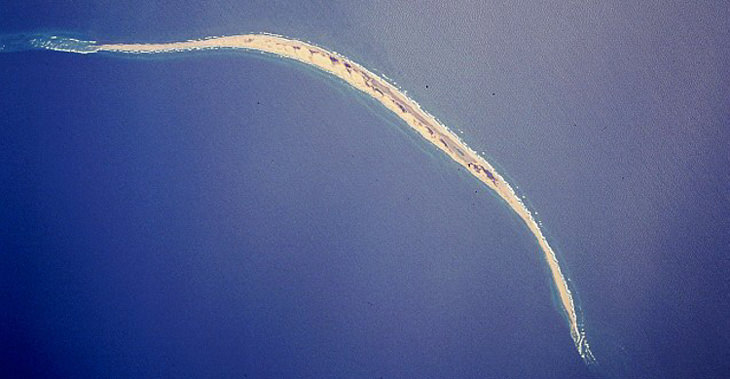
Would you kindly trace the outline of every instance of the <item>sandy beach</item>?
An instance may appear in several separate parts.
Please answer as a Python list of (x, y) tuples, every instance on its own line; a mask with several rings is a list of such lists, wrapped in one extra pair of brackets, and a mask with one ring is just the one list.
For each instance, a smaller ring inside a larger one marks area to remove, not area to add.
[(497, 193), (524, 222), (537, 240), (551, 273), (562, 307), (569, 322), (571, 334), (580, 355), (586, 360), (593, 360), (590, 349), (585, 338), (585, 333), (578, 321), (575, 303), (554, 251), (548, 243), (534, 217), (503, 177), (485, 159), (470, 148), (455, 134), (391, 83), (354, 62), (339, 54), (305, 42), (269, 34), (252, 34), (220, 37), (212, 37), (207, 39), (155, 44), (98, 44), (93, 47), (93, 51), (125, 53), (159, 53), (211, 49), (245, 49), (269, 53), (295, 60), (311, 65), (338, 77), (359, 90), (376, 99), (403, 120), (424, 138), (466, 169), (479, 180)]

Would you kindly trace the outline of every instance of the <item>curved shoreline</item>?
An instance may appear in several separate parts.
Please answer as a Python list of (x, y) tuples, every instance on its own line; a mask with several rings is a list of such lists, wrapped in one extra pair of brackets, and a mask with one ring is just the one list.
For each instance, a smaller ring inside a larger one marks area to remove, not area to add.
[(509, 184), (484, 158), (470, 148), (454, 133), (389, 81), (341, 55), (309, 43), (273, 34), (245, 34), (166, 43), (112, 43), (106, 44), (54, 37), (44, 40), (32, 40), (33, 47), (84, 54), (99, 52), (134, 54), (151, 54), (213, 49), (243, 49), (268, 53), (294, 60), (313, 66), (337, 77), (377, 100), (403, 120), (413, 129), (499, 195), (523, 221), (537, 240), (547, 262), (563, 309), (570, 325), (571, 336), (580, 355), (586, 363), (592, 363), (594, 359), (585, 336), (585, 332), (577, 317), (575, 303), (566, 279), (563, 274), (554, 251), (548, 243), (534, 217)]

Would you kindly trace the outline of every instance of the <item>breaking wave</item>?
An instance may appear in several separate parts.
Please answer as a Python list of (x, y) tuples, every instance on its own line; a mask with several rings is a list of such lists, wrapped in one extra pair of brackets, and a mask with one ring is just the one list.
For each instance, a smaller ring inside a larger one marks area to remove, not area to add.
[(0, 52), (15, 52), (40, 49), (84, 54), (97, 52), (96, 41), (90, 41), (69, 37), (65, 37), (53, 35), (35, 34), (11, 34), (0, 36)]

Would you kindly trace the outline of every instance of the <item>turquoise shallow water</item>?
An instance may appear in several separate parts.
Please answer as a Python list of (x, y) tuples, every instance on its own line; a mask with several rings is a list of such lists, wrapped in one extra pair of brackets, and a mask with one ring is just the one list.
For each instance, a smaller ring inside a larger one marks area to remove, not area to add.
[[(382, 376), (532, 376), (583, 377), (591, 374), (578, 358), (552, 296), (547, 270), (530, 235), (502, 203), (416, 137), (379, 106), (336, 81), (295, 64), (250, 55), (210, 54), (158, 60), (26, 52), (0, 55), (6, 114), (2, 125), (3, 155), (3, 245), (11, 258), (3, 267), (4, 302), (10, 310), (2, 331), (13, 352), (5, 371), (88, 375), (111, 372), (132, 375), (189, 373), (206, 374)], [(414, 10), (387, 3), (369, 8), (215, 3), (201, 10), (185, 2), (174, 10), (157, 5), (128, 9), (79, 4), (57, 8), (30, 3), (3, 6), (4, 33), (59, 30), (101, 39), (154, 41), (266, 30), (309, 40), (342, 53), (391, 78), (450, 127), (464, 131), (464, 139), (503, 170), (536, 211), (576, 291), (600, 367), (592, 374), (656, 377), (715, 376), (726, 368), (727, 247), (727, 103), (721, 95), (728, 87), (723, 61), (727, 54), (725, 10), (668, 6), (661, 9), (426, 6)]]

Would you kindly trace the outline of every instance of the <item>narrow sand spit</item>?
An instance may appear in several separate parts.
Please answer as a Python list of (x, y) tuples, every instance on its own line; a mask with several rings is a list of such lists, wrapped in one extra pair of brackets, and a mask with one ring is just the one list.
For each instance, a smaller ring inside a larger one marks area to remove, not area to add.
[(561, 304), (569, 322), (571, 334), (579, 354), (587, 362), (593, 362), (594, 358), (585, 337), (585, 332), (579, 322), (573, 297), (560, 267), (555, 253), (548, 243), (534, 217), (503, 177), (481, 156), (467, 146), (459, 137), (400, 90), (386, 80), (345, 57), (309, 43), (272, 34), (250, 34), (208, 38), (178, 42), (147, 44), (136, 43), (122, 44), (92, 44), (76, 51), (66, 48), (54, 48), (53, 44), (41, 47), (57, 50), (82, 53), (107, 52), (139, 54), (165, 53), (212, 49), (243, 49), (268, 53), (302, 62), (332, 74), (377, 100), (403, 120), (423, 137), (445, 153), (479, 180), (497, 193), (524, 222), (537, 240), (548, 264)]

